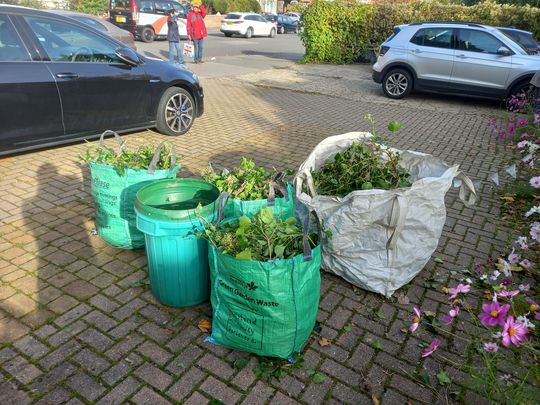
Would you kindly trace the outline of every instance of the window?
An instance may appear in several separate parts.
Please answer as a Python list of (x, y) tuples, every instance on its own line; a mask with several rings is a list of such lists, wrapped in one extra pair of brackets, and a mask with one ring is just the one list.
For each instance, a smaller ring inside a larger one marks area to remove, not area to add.
[(170, 1), (158, 0), (159, 1), (155, 1), (155, 13), (158, 14), (168, 14), (169, 10), (174, 9), (174, 2)]
[(427, 28), (423, 29), (420, 29), (413, 37), (410, 42), (411, 42), (417, 45), (424, 46), (442, 48), (452, 48), (452, 38), (453, 30), (448, 28)]
[(79, 21), (80, 21), (98, 30), (103, 32), (107, 32), (107, 29), (104, 24), (101, 23), (91, 18), (85, 17), (79, 17)]
[(493, 54), (497, 54), (499, 48), (505, 45), (491, 34), (481, 31), (464, 29), (460, 29), (459, 32), (458, 43), (458, 47), (460, 50), (483, 53)]
[(153, 1), (149, 0), (142, 0), (140, 4), (140, 9), (139, 7), (140, 12), (148, 13), (152, 13), (154, 12)]
[(241, 19), (241, 15), (237, 14), (227, 14), (224, 19), (232, 19), (236, 20), (237, 19)]
[(13, 26), (7, 16), (0, 16), (0, 61), (31, 61), (30, 57), (18, 34)]
[(78, 62), (111, 63), (120, 62), (115, 52), (117, 45), (110, 42), (98, 35), (63, 21), (40, 17), (25, 17), (32, 30), (47, 53), (51, 61)]
[(130, 0), (111, 0), (111, 9), (124, 10), (129, 10), (130, 6)]

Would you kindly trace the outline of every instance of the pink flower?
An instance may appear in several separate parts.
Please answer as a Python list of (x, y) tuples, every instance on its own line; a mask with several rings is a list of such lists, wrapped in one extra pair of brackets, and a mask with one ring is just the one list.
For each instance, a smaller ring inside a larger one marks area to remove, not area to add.
[(515, 131), (515, 127), (514, 123), (509, 123), (507, 128), (507, 132), (509, 135), (513, 135)]
[(496, 343), (490, 342), (486, 342), (483, 347), (484, 347), (484, 350), (488, 352), (494, 353), (498, 351), (499, 347)]
[(499, 296), (507, 298), (511, 298), (519, 294), (520, 292), (520, 290), (516, 290), (508, 291), (504, 290), (500, 292), (499, 291), (498, 296)]
[(494, 301), (490, 303), (483, 303), (482, 308), (483, 312), (479, 316), (480, 322), (485, 326), (489, 327), (493, 327), (498, 324), (504, 326), (505, 318), (510, 308), (510, 304), (505, 304), (501, 306), (497, 301)]
[(536, 222), (536, 221), (532, 223), (531, 226), (529, 234), (533, 240), (537, 241), (535, 242), (540, 242), (540, 222)]
[(520, 149), (524, 148), (528, 145), (528, 141), (524, 140), (521, 141), (516, 145), (518, 149)]
[(529, 305), (529, 311), (533, 312), (535, 314), (535, 318), (536, 320), (540, 320), (540, 305), (529, 297), (526, 297), (525, 300)]
[(441, 319), (442, 322), (446, 325), (448, 325), (452, 323), (455, 317), (456, 318), (458, 316), (459, 312), (459, 306), (455, 305), (453, 305), (450, 310), (448, 314), (444, 315)]
[(431, 355), (439, 346), (441, 342), (440, 341), (440, 340), (435, 338), (435, 339), (432, 340), (428, 347), (424, 349), (421, 353), (421, 357), (427, 357)]
[(526, 117), (521, 117), (517, 119), (517, 125), (518, 127), (525, 126), (527, 125), (528, 121)]
[(471, 288), (470, 285), (465, 285), (460, 283), (456, 288), (453, 288), (449, 289), (450, 296), (450, 300), (451, 299), (457, 298), (458, 294), (462, 293), (464, 294), (469, 292)]
[(522, 236), (521, 236), (516, 240), (516, 244), (518, 244), (522, 250), (528, 250), (529, 247), (527, 243), (527, 238)]
[(519, 261), (519, 255), (515, 253), (515, 247), (509, 255), (508, 258), (508, 262), (511, 264), (517, 264)]
[(523, 324), (515, 321), (513, 316), (508, 316), (508, 317), (504, 325), (502, 340), (502, 344), (506, 347), (508, 347), (512, 344), (518, 347), (524, 342), (527, 341), (527, 336), (526, 336), (529, 331), (525, 328)]
[(412, 333), (414, 333), (417, 329), (420, 323), (421, 317), (421, 313), (420, 309), (416, 306), (414, 306), (413, 309), (415, 315), (413, 318), (413, 322), (408, 330)]
[(532, 177), (529, 182), (532, 187), (536, 188), (540, 188), (540, 176), (534, 176), (536, 177)]

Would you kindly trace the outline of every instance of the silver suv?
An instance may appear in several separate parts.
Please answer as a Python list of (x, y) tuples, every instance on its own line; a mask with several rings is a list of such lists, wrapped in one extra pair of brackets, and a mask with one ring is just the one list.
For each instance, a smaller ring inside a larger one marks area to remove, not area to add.
[(501, 99), (506, 99), (515, 94), (525, 93), (531, 90), (530, 80), (536, 71), (540, 69), (540, 55), (528, 55), (524, 49), (496, 28), (473, 23), (427, 22), (396, 26), (392, 35), (381, 45), (377, 61), (373, 66), (373, 81), (382, 84), (383, 93), (389, 98), (398, 99), (405, 97), (413, 90), (428, 91), (450, 94)]

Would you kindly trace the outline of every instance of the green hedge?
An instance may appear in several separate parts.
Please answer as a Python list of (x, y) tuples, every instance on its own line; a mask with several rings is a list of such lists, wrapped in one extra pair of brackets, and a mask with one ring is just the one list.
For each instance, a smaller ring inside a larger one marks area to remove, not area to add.
[(470, 21), (497, 26), (512, 26), (533, 32), (540, 39), (540, 9), (528, 6), (502, 5), (487, 1), (469, 7), (457, 4), (440, 4), (434, 1), (421, 1), (406, 3), (393, 3), (361, 4), (347, 0), (338, 0), (331, 2), (324, 0), (316, 0), (303, 12), (303, 23), (304, 29), (301, 35), (306, 51), (303, 61), (310, 62), (349, 63), (360, 60), (370, 48), (376, 48), (390, 35), (395, 25), (425, 21)]
[(203, 0), (203, 4), (212, 12), (218, 12), (223, 15), (232, 12), (252, 12), (261, 13), (261, 6), (257, 0)]

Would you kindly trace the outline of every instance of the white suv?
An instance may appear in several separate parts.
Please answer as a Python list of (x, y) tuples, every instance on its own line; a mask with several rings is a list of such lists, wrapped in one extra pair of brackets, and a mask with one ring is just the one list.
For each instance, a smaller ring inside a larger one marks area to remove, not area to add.
[(389, 98), (398, 99), (405, 97), (413, 90), (441, 92), (440, 93), (500, 99), (506, 99), (512, 95), (524, 93), (533, 90), (529, 82), (536, 71), (540, 69), (540, 55), (528, 55), (524, 49), (494, 27), (471, 23), (426, 22), (396, 26), (392, 35), (381, 45), (377, 61), (373, 66), (373, 81), (382, 84), (383, 93)]

